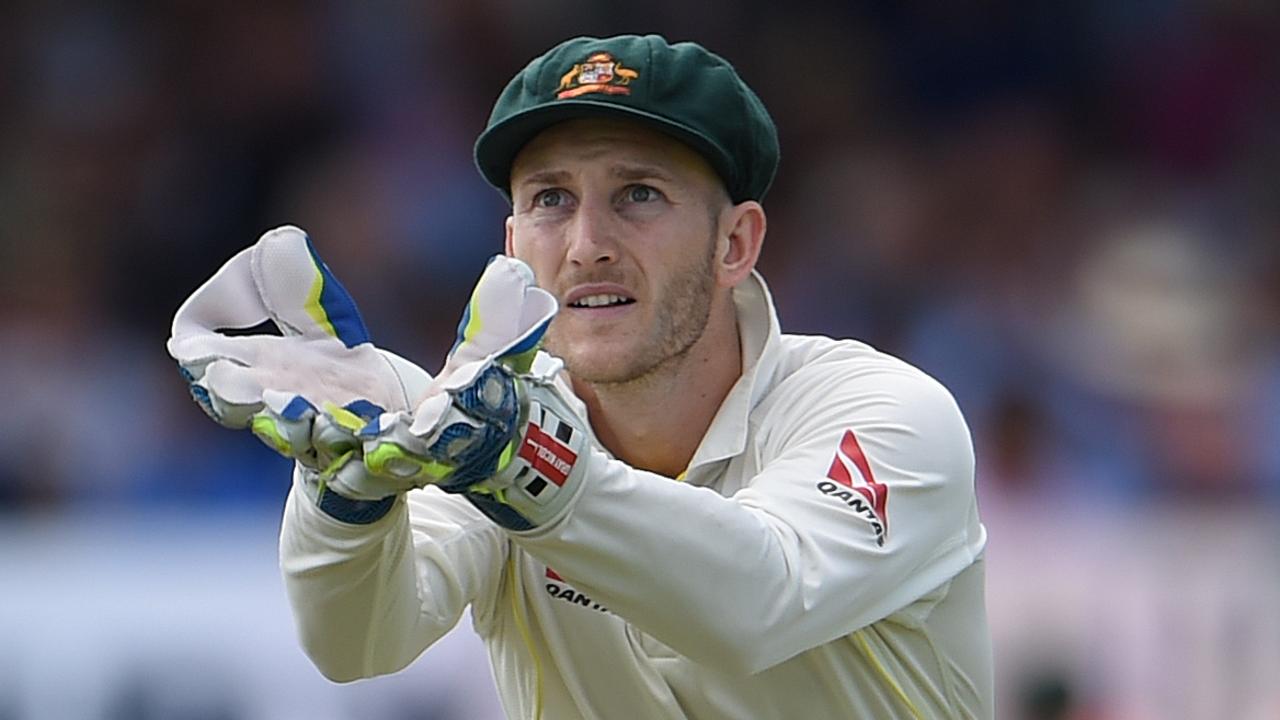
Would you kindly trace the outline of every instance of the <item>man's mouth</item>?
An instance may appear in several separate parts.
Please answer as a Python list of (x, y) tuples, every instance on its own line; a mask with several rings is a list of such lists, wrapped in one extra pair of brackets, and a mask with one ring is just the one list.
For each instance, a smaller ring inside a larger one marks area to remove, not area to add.
[(571, 309), (583, 309), (599, 311), (620, 308), (637, 303), (631, 291), (623, 284), (611, 282), (596, 282), (594, 283), (581, 283), (573, 287), (565, 294), (563, 305)]
[(631, 298), (615, 294), (593, 294), (576, 299), (568, 303), (569, 307), (578, 308), (592, 308), (609, 307), (633, 304), (635, 300)]

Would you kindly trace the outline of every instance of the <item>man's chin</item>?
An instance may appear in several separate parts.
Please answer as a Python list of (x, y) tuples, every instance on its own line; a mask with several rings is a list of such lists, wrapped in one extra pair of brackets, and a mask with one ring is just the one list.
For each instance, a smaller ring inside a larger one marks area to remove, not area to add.
[(567, 342), (564, 335), (555, 333), (553, 327), (553, 332), (548, 334), (544, 347), (546, 351), (562, 360), (566, 369), (575, 380), (595, 384), (614, 384), (628, 382), (644, 375), (650, 368), (652, 362), (646, 363), (647, 349), (633, 337), (579, 337)]
[(576, 381), (594, 384), (609, 384), (624, 383), (644, 374), (636, 350), (612, 344), (587, 347), (572, 347), (560, 352), (554, 344), (548, 344), (545, 349), (563, 361), (568, 372)]
[(563, 358), (566, 369), (575, 380), (593, 384), (613, 384), (626, 382), (632, 380), (639, 374), (628, 364), (616, 358), (576, 357)]

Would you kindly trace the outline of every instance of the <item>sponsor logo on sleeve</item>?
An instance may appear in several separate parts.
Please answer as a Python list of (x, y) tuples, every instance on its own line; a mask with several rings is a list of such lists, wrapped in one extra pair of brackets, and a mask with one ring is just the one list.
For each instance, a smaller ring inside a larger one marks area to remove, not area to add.
[(540, 504), (546, 504), (566, 482), (579, 455), (582, 443), (582, 433), (538, 402), (532, 400), (529, 422), (516, 456), (519, 467), (513, 481), (516, 487), (523, 489), (531, 499)]
[(888, 531), (887, 507), (888, 487), (876, 481), (865, 455), (851, 430), (846, 430), (837, 449), (827, 474), (827, 479), (817, 483), (817, 489), (824, 495), (841, 501), (870, 523), (878, 546), (883, 546)]
[(602, 612), (608, 612), (607, 608), (572, 587), (557, 573), (551, 567), (546, 567), (545, 572), (546, 581), (544, 587), (545, 591), (552, 597), (579, 606)]

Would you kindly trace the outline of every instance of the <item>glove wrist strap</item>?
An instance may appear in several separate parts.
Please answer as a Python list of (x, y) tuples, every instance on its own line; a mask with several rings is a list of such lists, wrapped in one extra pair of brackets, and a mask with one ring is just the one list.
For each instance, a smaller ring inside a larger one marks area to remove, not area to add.
[(389, 513), (395, 502), (396, 497), (392, 495), (379, 500), (356, 500), (347, 498), (329, 489), (324, 489), (319, 496), (317, 507), (331, 517), (341, 522), (357, 525), (372, 524)]
[(308, 496), (317, 507), (328, 516), (343, 523), (355, 525), (365, 525), (374, 523), (389, 513), (395, 504), (396, 496), (392, 495), (376, 500), (363, 500), (349, 498), (331, 489), (319, 478), (319, 473), (303, 467), (303, 484)]

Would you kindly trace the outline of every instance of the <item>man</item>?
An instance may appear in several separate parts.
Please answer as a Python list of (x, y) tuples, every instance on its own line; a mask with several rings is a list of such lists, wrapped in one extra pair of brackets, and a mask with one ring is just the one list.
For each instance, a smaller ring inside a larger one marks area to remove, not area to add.
[[(779, 159), (774, 125), (759, 100), (724, 60), (691, 43), (671, 45), (658, 36), (571, 39), (530, 63), (504, 90), (475, 149), (480, 171), (513, 202), (506, 224), (506, 253), (531, 267), (540, 291), (515, 261), (499, 258), (485, 271), (460, 328), (460, 342), (436, 379), (373, 347), (326, 268), (285, 272), (272, 264), (306, 239), (290, 228), (269, 235), (245, 258), (267, 313), (300, 342), (295, 359), (318, 347), (314, 378), (349, 374), (331, 382), (291, 380), (266, 348), (221, 364), (219, 352), (182, 350), (194, 327), (249, 323), (254, 317), (206, 317), (193, 324), (205, 287), (180, 311), (170, 349), (188, 371), (197, 399), (224, 424), (245, 425), (300, 463), (281, 529), (281, 563), (305, 648), (323, 673), (339, 682), (400, 670), (452, 627), (467, 607), (489, 650), (505, 710), (518, 718), (992, 718), (991, 651), (983, 599), (984, 530), (976, 515), (970, 435), (949, 393), (926, 375), (861, 343), (781, 334), (766, 286), (754, 269), (767, 227), (762, 204)], [(309, 282), (307, 313), (280, 311), (301, 294)]]

